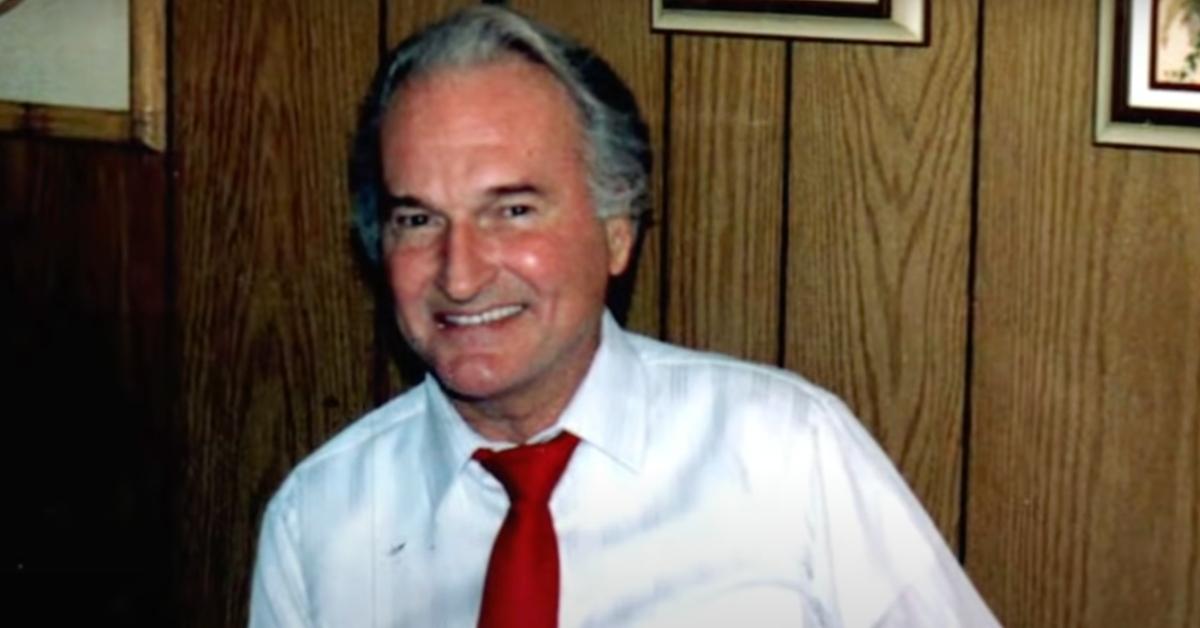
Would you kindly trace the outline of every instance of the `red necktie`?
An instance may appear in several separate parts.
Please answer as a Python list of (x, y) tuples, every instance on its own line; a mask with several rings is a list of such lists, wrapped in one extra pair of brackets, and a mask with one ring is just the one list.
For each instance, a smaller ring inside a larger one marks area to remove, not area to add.
[(564, 432), (548, 442), (521, 446), (498, 452), (482, 449), (475, 452), (474, 458), (503, 485), (510, 499), (510, 507), (494, 543), (485, 581), (478, 628), (556, 628), (558, 618), (559, 586), (559, 560), (556, 536), (547, 502), (579, 440), (574, 434)]

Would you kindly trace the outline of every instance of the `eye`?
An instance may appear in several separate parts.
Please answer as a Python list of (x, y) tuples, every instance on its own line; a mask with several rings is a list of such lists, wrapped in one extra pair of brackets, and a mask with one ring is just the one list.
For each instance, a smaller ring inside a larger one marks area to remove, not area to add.
[(418, 210), (404, 209), (394, 210), (391, 216), (390, 225), (401, 230), (415, 229), (431, 225), (432, 217), (428, 212)]
[(531, 214), (534, 210), (532, 206), (527, 204), (510, 204), (502, 207), (501, 212), (503, 216), (511, 218), (519, 217)]

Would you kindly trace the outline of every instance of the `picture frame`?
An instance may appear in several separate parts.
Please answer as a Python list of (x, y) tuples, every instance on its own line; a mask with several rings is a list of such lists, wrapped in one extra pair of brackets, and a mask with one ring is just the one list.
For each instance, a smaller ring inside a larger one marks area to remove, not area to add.
[(1099, 0), (1094, 137), (1096, 144), (1183, 150), (1200, 150), (1200, 3), (1195, 0)]
[(651, 0), (652, 23), (655, 30), (790, 38), (798, 39), (922, 46), (929, 42), (929, 0)]
[[(112, 91), (126, 97), (116, 106), (106, 102), (94, 106), (89, 102), (66, 104), (38, 101), (37, 90), (30, 90), (31, 97), (3, 95), (0, 99), (0, 133), (25, 136), (81, 139), (136, 144), (155, 151), (164, 151), (167, 145), (166, 114), (166, 0), (127, 0), (128, 24), (119, 20), (101, 25), (87, 25), (89, 35), (112, 37), (105, 41), (128, 42), (128, 56), (114, 55), (130, 65), (119, 73), (121, 85), (105, 85), (105, 92)], [(52, 11), (47, 8), (55, 4), (36, 5), (30, 0), (3, 0), (6, 13), (0, 15), (0, 27), (5, 26), (4, 20), (26, 19), (25, 27), (33, 19), (41, 42), (62, 26), (61, 10), (84, 6), (57, 3), (59, 8)], [(65, 67), (60, 71), (38, 72), (39, 82), (78, 80), (72, 74), (81, 70)], [(101, 28), (128, 28), (127, 32), (95, 33)], [(30, 12), (21, 17), (19, 12), (37, 7), (43, 12), (30, 18)], [(55, 56), (46, 63), (55, 65), (61, 56)]]

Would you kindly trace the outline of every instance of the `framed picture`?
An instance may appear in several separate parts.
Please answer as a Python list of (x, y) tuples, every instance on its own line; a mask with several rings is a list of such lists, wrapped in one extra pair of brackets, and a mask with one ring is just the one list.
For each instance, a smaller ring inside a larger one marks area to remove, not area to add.
[(1154, 147), (1185, 150), (1200, 150), (1200, 0), (1099, 0), (1099, 21), (1097, 59), (1095, 141), (1100, 144)]
[(652, 21), (655, 29), (675, 31), (720, 33), (761, 36), (917, 45), (928, 43), (929, 0), (652, 0)]
[(0, 81), (0, 132), (33, 135), (136, 143), (155, 150), (166, 149), (166, 37), (165, 0), (0, 0)]

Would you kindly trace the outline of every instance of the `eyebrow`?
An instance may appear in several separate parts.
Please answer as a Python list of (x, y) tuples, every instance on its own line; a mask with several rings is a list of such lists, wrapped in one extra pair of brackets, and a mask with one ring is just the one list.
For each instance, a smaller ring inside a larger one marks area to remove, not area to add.
[[(381, 198), (380, 209), (387, 211), (398, 208), (421, 209), (433, 209), (431, 205), (417, 196), (406, 194), (397, 196), (384, 192)], [(530, 195), (541, 196), (543, 193), (541, 188), (533, 184), (527, 183), (517, 183), (495, 186), (487, 189), (486, 196), (493, 200), (504, 197), (520, 195)]]
[(428, 209), (429, 205), (417, 197), (412, 195), (405, 195), (397, 196), (384, 192), (381, 198), (380, 210), (391, 210), (397, 208), (421, 208)]
[(538, 186), (528, 183), (518, 183), (514, 184), (496, 186), (488, 189), (487, 193), (489, 197), (494, 198), (509, 196), (530, 194), (528, 195), (542, 195), (542, 190)]

